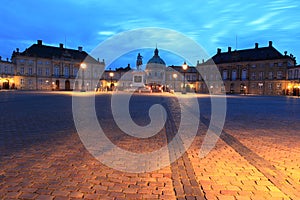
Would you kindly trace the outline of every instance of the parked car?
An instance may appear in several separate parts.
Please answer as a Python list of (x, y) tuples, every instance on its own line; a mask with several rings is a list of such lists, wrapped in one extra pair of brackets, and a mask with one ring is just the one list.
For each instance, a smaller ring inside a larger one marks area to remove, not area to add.
[(153, 83), (146, 85), (151, 88), (152, 92), (163, 92), (163, 86), (159, 84)]

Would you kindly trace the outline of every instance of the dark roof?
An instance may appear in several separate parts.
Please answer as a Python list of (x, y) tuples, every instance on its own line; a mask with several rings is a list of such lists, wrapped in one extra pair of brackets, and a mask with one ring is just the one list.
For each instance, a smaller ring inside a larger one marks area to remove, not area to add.
[(82, 61), (89, 63), (98, 64), (100, 63), (84, 51), (79, 51), (79, 50), (63, 48), (62, 44), (61, 43), (61, 47), (47, 46), (48, 45), (38, 44), (34, 44), (28, 48), (24, 51), (19, 53), (20, 52), (15, 52), (14, 51), (13, 56), (17, 55), (33, 57), (45, 58), (52, 59), (52, 58), (63, 59), (67, 60), (70, 59), (78, 60), (80, 62), (84, 62)]
[[(185, 72), (188, 73), (196, 73), (199, 71), (195, 68), (197, 67), (192, 66), (188, 66), (188, 68)], [(182, 66), (177, 66), (171, 65), (173, 66), (169, 66), (168, 68), (172, 68), (172, 69), (177, 71), (181, 73), (183, 73), (184, 71), (182, 68)]]
[(213, 60), (215, 64), (219, 64), (226, 63), (254, 61), (267, 60), (272, 60), (276, 59), (289, 58), (294, 59), (289, 56), (285, 55), (283, 55), (271, 45), (273, 44), (271, 42), (270, 45), (267, 47), (258, 48), (258, 44), (256, 44), (256, 47), (252, 49), (230, 51), (222, 53), (220, 49), (218, 49), (218, 53), (211, 58), (209, 60), (201, 64), (206, 64), (211, 63)]
[(146, 63), (149, 64), (159, 64), (166, 65), (163, 59), (162, 60), (158, 54), (159, 52), (157, 48), (154, 50), (154, 56)]

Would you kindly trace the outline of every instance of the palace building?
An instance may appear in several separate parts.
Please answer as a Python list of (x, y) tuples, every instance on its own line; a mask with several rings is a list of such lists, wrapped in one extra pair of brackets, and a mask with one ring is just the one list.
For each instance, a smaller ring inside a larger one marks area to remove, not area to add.
[[(84, 88), (88, 90), (93, 90), (98, 83), (100, 73), (104, 71), (105, 65), (104, 61), (96, 60), (90, 56), (79, 46), (77, 50), (65, 48), (62, 43), (57, 47), (42, 44), (42, 40), (38, 40), (36, 44), (34, 44), (21, 53), (18, 48), (12, 53), (12, 61), (10, 64), (11, 68), (10, 75), (2, 76), (0, 77), (7, 77), (7, 79), (12, 81), (5, 85), (7, 88), (25, 90), (73, 90), (71, 89), (80, 90), (83, 86), (81, 81), (75, 81), (78, 73), (79, 79), (83, 74), (85, 78)], [(80, 67), (83, 62), (85, 63), (85, 67), (84, 74), (78, 72), (80, 71)]]
[[(267, 47), (259, 47), (258, 42), (253, 49), (235, 50), (233, 52), (230, 46), (227, 52), (221, 52), (221, 48), (217, 50), (217, 54), (207, 61), (202, 63), (197, 63), (197, 68), (204, 68), (215, 64), (218, 68), (225, 85), (225, 93), (247, 94), (270, 95), (283, 95), (288, 94), (288, 85), (289, 81), (287, 75), (289, 69), (295, 66), (296, 62), (294, 55), (287, 55), (286, 51), (284, 55), (274, 48), (271, 40)], [(211, 75), (210, 77), (201, 77), (202, 82), (206, 78), (208, 82), (213, 80), (215, 76)], [(199, 92), (207, 92), (207, 87), (206, 88), (199, 88)], [(214, 87), (212, 85), (208, 87)]]
[[(217, 49), (217, 53), (209, 59), (201, 62), (197, 62), (196, 67), (190, 66), (184, 70), (181, 66), (167, 65), (165, 61), (159, 55), (159, 50), (155, 48), (153, 57), (148, 60), (144, 71), (143, 66), (142, 55), (138, 54), (136, 62), (136, 69), (131, 69), (130, 65), (124, 68), (108, 69), (105, 70), (105, 62), (97, 60), (84, 51), (82, 47), (75, 49), (65, 48), (63, 44), (60, 44), (56, 47), (43, 44), (42, 40), (38, 40), (37, 43), (32, 45), (21, 53), (18, 48), (12, 54), (11, 62), (0, 58), (0, 89), (37, 90), (78, 90), (99, 91), (136, 89), (145, 86), (158, 86), (166, 91), (171, 91), (179, 92), (185, 90), (188, 92), (207, 93), (247, 94), (268, 95), (299, 95), (300, 83), (300, 66), (296, 66), (296, 58), (292, 55), (287, 55), (287, 52), (281, 53), (274, 47), (272, 41), (265, 47), (259, 47), (258, 42), (252, 49), (234, 50), (229, 46), (227, 51), (223, 53), (221, 49)], [(219, 77), (224, 84), (223, 86), (218, 85)], [(200, 74), (200, 71), (205, 73)]]

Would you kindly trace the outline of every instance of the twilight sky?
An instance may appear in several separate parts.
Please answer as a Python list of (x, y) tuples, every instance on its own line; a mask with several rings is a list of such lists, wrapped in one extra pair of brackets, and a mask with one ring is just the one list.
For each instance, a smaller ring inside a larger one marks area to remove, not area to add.
[[(267, 46), (270, 39), (274, 45), (282, 54), (285, 50), (293, 54), (300, 60), (300, 2), (293, 0), (246, 0), (240, 1), (222, 0), (162, 1), (155, 0), (149, 1), (133, 0), (127, 1), (105, 0), (29, 0), (24, 1), (14, 0), (1, 0), (0, 15), (0, 55), (3, 59), (10, 58), (12, 51), (18, 47), (22, 52), (39, 38), (45, 44), (58, 46), (59, 43), (63, 43), (69, 48), (76, 48), (81, 45), (85, 51), (90, 52), (99, 44), (114, 35), (121, 32), (139, 28), (152, 27), (166, 28), (177, 31), (194, 40), (204, 48), (209, 56), (214, 56), (218, 47), (227, 52), (228, 45), (235, 49), (254, 48), (254, 43), (258, 42), (260, 46)], [(134, 65), (137, 52), (127, 54), (126, 59), (112, 67), (123, 67), (130, 63)], [(166, 55), (161, 50), (161, 55), (168, 65), (182, 65), (182, 60)], [(153, 45), (153, 49), (143, 52), (144, 64), (151, 57), (157, 41), (150, 41)]]

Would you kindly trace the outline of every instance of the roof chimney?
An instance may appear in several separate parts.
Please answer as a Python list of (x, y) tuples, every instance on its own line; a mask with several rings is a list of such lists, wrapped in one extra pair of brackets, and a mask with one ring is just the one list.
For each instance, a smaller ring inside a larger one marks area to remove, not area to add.
[(257, 43), (255, 43), (255, 49), (258, 49), (259, 44)]
[(2, 58), (0, 55), (0, 60), (1, 62)]
[(272, 47), (273, 42), (271, 41), (269, 41), (269, 47)]
[(221, 49), (219, 47), (217, 50), (218, 55), (219, 54), (221, 53)]
[(6, 58), (7, 63), (9, 60), (9, 58)]
[(229, 47), (228, 48), (228, 52), (231, 52), (231, 49), (233, 48)]
[(40, 45), (42, 45), (42, 40), (37, 40), (37, 44)]
[(80, 45), (78, 48), (79, 53), (80, 51), (81, 53), (83, 49)]
[(19, 48), (16, 48), (17, 53), (19, 53)]
[(63, 44), (61, 42), (59, 45), (60, 48), (63, 48)]

